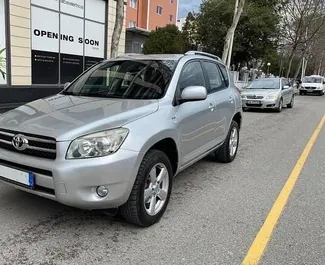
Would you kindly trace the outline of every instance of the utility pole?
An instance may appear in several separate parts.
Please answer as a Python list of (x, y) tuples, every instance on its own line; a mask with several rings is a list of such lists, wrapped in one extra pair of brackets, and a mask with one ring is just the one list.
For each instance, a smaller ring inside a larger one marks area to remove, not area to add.
[[(231, 37), (230, 45), (227, 58), (227, 66), (230, 70), (230, 67), (232, 55), (233, 46), (234, 38), (235, 31), (234, 31)], [(235, 19), (235, 17), (238, 11), (239, 0), (236, 0), (235, 5), (234, 15), (233, 19)]]

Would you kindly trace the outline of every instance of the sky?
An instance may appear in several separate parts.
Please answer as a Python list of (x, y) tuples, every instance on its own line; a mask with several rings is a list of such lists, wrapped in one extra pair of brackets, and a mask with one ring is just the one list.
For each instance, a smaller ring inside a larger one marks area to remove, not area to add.
[(187, 16), (188, 12), (195, 11), (197, 11), (199, 8), (201, 1), (202, 0), (179, 0), (179, 11), (178, 18), (182, 18)]

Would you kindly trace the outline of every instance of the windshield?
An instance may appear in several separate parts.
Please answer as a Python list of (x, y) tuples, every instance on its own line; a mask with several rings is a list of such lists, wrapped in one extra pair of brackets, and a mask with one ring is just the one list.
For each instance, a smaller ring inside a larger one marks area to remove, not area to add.
[(121, 61), (105, 62), (101, 63), (83, 75), (66, 89), (61, 93), (67, 95), (114, 98), (127, 99), (159, 99), (165, 94), (167, 87), (172, 77), (177, 61), (173, 60), (164, 61), (160, 60), (137, 61), (125, 60)]
[(322, 83), (322, 78), (318, 77), (307, 77), (303, 78), (303, 83)]
[(247, 89), (279, 89), (280, 85), (280, 80), (278, 79), (261, 79), (259, 80), (255, 80), (250, 83), (246, 88)]

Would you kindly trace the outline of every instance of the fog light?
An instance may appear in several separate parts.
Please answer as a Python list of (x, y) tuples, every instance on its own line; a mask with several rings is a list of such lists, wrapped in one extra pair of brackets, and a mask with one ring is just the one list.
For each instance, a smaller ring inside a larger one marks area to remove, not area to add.
[(98, 196), (103, 197), (107, 196), (108, 192), (108, 189), (104, 186), (98, 186), (96, 190), (96, 191), (98, 195)]

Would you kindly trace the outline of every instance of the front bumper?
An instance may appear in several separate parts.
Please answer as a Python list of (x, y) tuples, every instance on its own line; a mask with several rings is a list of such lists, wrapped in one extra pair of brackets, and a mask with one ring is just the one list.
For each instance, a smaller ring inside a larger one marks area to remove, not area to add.
[(279, 100), (277, 99), (259, 99), (255, 100), (247, 99), (242, 99), (242, 104), (243, 108), (251, 108), (268, 109), (272, 109), (277, 108), (279, 104)]
[(325, 90), (324, 88), (319, 88), (307, 89), (303, 87), (300, 87), (299, 90), (300, 92), (307, 93), (313, 93), (318, 94), (324, 92)]
[[(16, 183), (10, 183), (3, 179), (0, 181), (30, 193), (50, 199), (69, 206), (84, 209), (106, 209), (120, 206), (124, 204), (128, 199), (134, 183), (142, 158), (141, 154), (137, 152), (119, 149), (115, 154), (105, 157), (89, 159), (66, 160), (64, 157), (69, 144), (65, 142), (59, 142), (57, 145), (58, 154), (56, 160), (42, 159), (7, 151), (1, 149), (0, 154), (0, 164), (17, 169), (34, 173), (36, 186), (35, 189), (31, 190)], [(109, 192), (107, 196), (103, 198), (98, 196), (96, 190), (98, 186), (106, 186)]]

